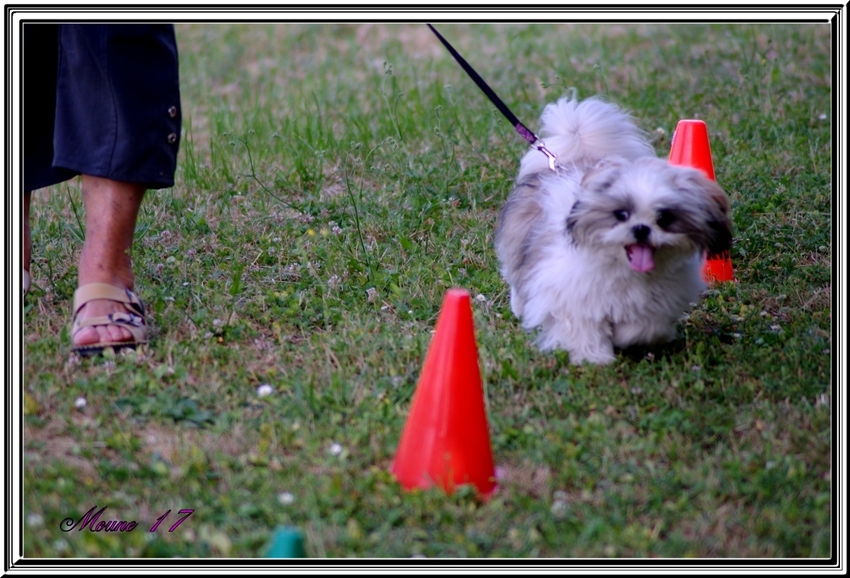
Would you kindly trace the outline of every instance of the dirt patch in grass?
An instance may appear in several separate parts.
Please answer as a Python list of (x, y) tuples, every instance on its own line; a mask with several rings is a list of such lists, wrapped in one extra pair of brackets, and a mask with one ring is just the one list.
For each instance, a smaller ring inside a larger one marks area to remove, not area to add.
[(498, 483), (503, 489), (536, 498), (548, 498), (550, 493), (550, 486), (551, 472), (548, 467), (537, 464), (527, 462), (520, 465), (502, 465), (497, 468)]

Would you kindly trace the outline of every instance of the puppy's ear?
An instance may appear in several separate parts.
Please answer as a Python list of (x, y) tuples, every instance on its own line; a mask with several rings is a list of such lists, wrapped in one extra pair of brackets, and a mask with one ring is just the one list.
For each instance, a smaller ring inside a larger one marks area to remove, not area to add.
[(705, 247), (710, 257), (720, 256), (730, 250), (732, 239), (732, 224), (729, 214), (729, 201), (728, 197), (721, 187), (714, 181), (706, 177), (700, 172), (695, 169), (679, 173), (676, 183), (677, 187), (685, 193), (694, 196), (702, 201), (706, 230)]
[(620, 175), (626, 160), (618, 158), (606, 158), (598, 163), (583, 176), (581, 184), (583, 189), (594, 193), (604, 193), (616, 182)]

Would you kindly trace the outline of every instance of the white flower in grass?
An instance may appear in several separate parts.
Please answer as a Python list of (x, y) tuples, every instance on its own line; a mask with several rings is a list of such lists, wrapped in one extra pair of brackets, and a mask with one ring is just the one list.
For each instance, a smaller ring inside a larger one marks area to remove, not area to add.
[(819, 121), (820, 120), (825, 120), (827, 119), (827, 115), (824, 113), (823, 113), (818, 116)]
[(277, 498), (280, 504), (285, 505), (290, 505), (295, 501), (295, 497), (292, 493), (288, 492), (282, 492), (278, 494)]
[(71, 353), (68, 358), (66, 364), (66, 368), (77, 366), (81, 364), (81, 357), (75, 353)]
[(342, 452), (343, 451), (343, 447), (339, 443), (333, 442), (329, 447), (328, 451), (331, 455), (335, 456), (339, 456)]
[(59, 553), (65, 552), (69, 547), (69, 543), (65, 540), (60, 538), (53, 542), (53, 548)]
[(29, 526), (34, 527), (39, 527), (43, 525), (44, 519), (40, 514), (36, 513), (31, 513), (26, 516), (26, 521)]
[(328, 286), (332, 289), (336, 289), (340, 285), (341, 279), (338, 275), (334, 274), (329, 278), (328, 282)]
[(486, 297), (482, 294), (478, 294), (477, 296), (476, 294), (475, 300), (482, 303), (486, 302)]
[(83, 397), (79, 397), (75, 400), (74, 405), (78, 410), (84, 409), (87, 404), (87, 400)]
[(274, 392), (273, 387), (269, 384), (262, 384), (257, 388), (257, 392), (258, 396), (263, 397), (270, 395)]
[(371, 287), (366, 290), (367, 297), (367, 301), (371, 303), (375, 301), (377, 298), (377, 292), (376, 288), (372, 287)]
[(220, 319), (214, 319), (212, 323), (214, 327), (218, 327), (222, 325), (223, 325), (224, 322)]
[(564, 500), (555, 500), (550, 509), (551, 513), (557, 518), (561, 518), (565, 516), (569, 509), (568, 503)]

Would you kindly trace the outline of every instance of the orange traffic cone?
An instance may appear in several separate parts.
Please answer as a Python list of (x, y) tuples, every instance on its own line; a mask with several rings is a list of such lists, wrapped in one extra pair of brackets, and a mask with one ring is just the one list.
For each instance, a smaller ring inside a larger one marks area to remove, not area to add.
[[(668, 160), (672, 165), (688, 166), (702, 170), (710, 180), (716, 180), (713, 165), (706, 122), (699, 120), (680, 120), (674, 133)], [(722, 282), (735, 280), (729, 251), (725, 251), (720, 255), (710, 257), (705, 260), (703, 267), (703, 276), (708, 283), (718, 281)]]
[(469, 293), (462, 289), (451, 289), (446, 292), (436, 327), (436, 331), (429, 348), (393, 464), (390, 471), (405, 489), (424, 488), (436, 485), (451, 495), (457, 485), (473, 484), (485, 499), (494, 491), (496, 484), (470, 301)]

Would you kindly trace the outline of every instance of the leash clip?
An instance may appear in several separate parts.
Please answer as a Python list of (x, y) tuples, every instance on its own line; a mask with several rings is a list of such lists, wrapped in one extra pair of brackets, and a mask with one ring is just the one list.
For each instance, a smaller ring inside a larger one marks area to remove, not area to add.
[(559, 167), (557, 160), (557, 156), (546, 148), (545, 144), (541, 140), (537, 139), (532, 145), (539, 151), (545, 155), (548, 159), (549, 167), (552, 171), (556, 172)]
[(515, 125), (515, 129), (530, 145), (545, 155), (546, 155), (549, 161), (549, 167), (552, 171), (557, 172), (559, 166), (557, 163), (557, 156), (546, 148), (544, 142), (520, 122), (517, 120)]

